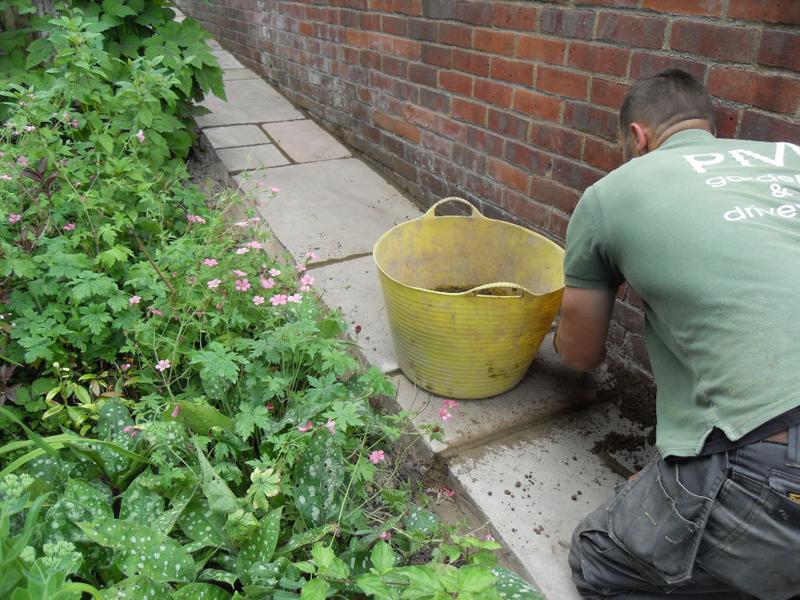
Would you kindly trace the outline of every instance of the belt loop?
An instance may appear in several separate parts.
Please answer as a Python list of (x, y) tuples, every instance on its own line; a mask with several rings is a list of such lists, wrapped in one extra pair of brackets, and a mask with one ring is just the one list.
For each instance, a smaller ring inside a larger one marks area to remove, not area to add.
[(789, 428), (788, 433), (788, 442), (787, 465), (791, 467), (800, 468), (800, 424), (797, 424)]

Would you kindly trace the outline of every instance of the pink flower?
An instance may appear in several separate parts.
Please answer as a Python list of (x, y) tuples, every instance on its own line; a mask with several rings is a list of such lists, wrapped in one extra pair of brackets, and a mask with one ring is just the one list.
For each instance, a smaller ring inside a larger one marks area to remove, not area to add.
[(455, 496), (455, 492), (451, 489), (446, 487), (443, 487), (440, 491), (440, 493), (444, 496), (448, 498), (452, 498)]
[(232, 272), (239, 277), (243, 277), (247, 276), (247, 272), (242, 271), (237, 269), (234, 269)]
[(250, 248), (246, 247), (241, 247), (236, 250), (236, 254), (238, 255), (242, 255), (247, 254), (250, 250)]
[(11, 181), (13, 178), (10, 176), (6, 174), (2, 174), (1, 176), (0, 174), (0, 180), (7, 181)]
[(208, 288), (211, 289), (215, 289), (223, 282), (219, 279), (211, 279), (207, 284)]
[(441, 407), (443, 408), (439, 408), (437, 412), (443, 421), (446, 421), (452, 418), (452, 414), (449, 412), (447, 408)]
[(325, 425), (326, 428), (332, 435), (336, 433), (336, 424), (335, 420), (331, 420), (329, 419)]
[(143, 131), (144, 130), (139, 129), (136, 135), (136, 136), (138, 140), (140, 143), (144, 143), (145, 139), (145, 135)]
[(310, 260), (318, 260), (318, 256), (315, 252), (311, 251), (304, 253), (304, 257)]
[(486, 541), (495, 541), (495, 538), (489, 533), (488, 533), (484, 535), (483, 539)]
[(251, 241), (246, 244), (247, 247), (254, 249), (263, 249), (264, 247), (263, 243), (256, 241)]
[(262, 296), (254, 296), (252, 301), (256, 306), (264, 304), (265, 300), (266, 299)]
[(248, 279), (236, 279), (235, 286), (238, 291), (245, 292), (247, 291), (252, 287)]
[(302, 302), (302, 295), (300, 294), (293, 294), (286, 297), (287, 301), (287, 302), (298, 303)]
[(267, 278), (265, 279), (262, 275), (259, 280), (262, 287), (262, 288), (266, 289), (270, 289), (274, 287), (275, 285), (275, 281), (271, 278)]
[(284, 305), (288, 302), (288, 296), (279, 294), (271, 297), (270, 302), (273, 306)]
[(181, 411), (181, 406), (180, 404), (176, 404), (172, 412), (171, 413), (172, 418), (176, 418), (180, 415)]
[(31, 125), (28, 125), (23, 129), (27, 132), (31, 132), (36, 131), (37, 128), (35, 126)]
[(302, 272), (306, 271), (307, 268), (305, 264), (299, 263), (298, 262), (295, 266), (296, 271), (298, 272)]
[(281, 275), (281, 271), (277, 269), (273, 268), (269, 270), (269, 275), (273, 276), (271, 277), (276, 277)]
[(187, 220), (191, 223), (206, 224), (206, 220), (202, 217), (198, 215), (193, 215), (189, 214), (188, 216), (187, 214)]
[(212, 258), (206, 258), (202, 261), (203, 265), (210, 267), (213, 267), (218, 265), (218, 261), (216, 259)]
[(8, 221), (10, 224), (14, 224), (22, 220), (22, 216), (19, 214), (12, 214), (8, 216)]
[(234, 225), (235, 226), (242, 228), (247, 228), (249, 225), (248, 221), (241, 221), (234, 223)]
[(160, 316), (164, 316), (162, 311), (151, 306), (152, 307), (148, 307), (148, 309), (152, 315), (162, 317)]
[(64, 230), (67, 231), (72, 231), (76, 229), (76, 224), (74, 223), (67, 223), (66, 225), (65, 223)]
[(122, 371), (127, 371), (131, 369), (132, 367), (133, 366), (129, 363), (126, 363), (121, 366)]
[(271, 187), (270, 190), (273, 194), (276, 194), (280, 192), (281, 191), (280, 188), (276, 187)]
[(385, 460), (385, 454), (383, 450), (377, 450), (369, 453), (369, 459), (373, 464), (377, 464)]
[(71, 127), (76, 129), (80, 127), (80, 124), (78, 120), (76, 119), (72, 119), (70, 123), (70, 125)]
[(301, 285), (299, 289), (302, 291), (310, 291), (311, 287), (315, 281), (315, 279), (312, 275), (306, 274), (301, 277), (300, 281)]
[(166, 359), (161, 359), (163, 360), (159, 360), (155, 368), (161, 372), (163, 373), (167, 369), (171, 368), (171, 363), (170, 361)]
[(314, 424), (310, 421), (308, 421), (305, 425), (301, 426), (298, 426), (298, 430), (301, 432), (306, 432), (312, 429)]
[(136, 305), (140, 303), (141, 299), (142, 298), (138, 295), (133, 295), (129, 300), (129, 304), (132, 305)]
[(29, 164), (29, 159), (25, 156), (20, 156), (17, 160), (18, 164), (23, 167), (27, 167)]
[(130, 438), (135, 438), (141, 431), (141, 429), (130, 425), (123, 428), (123, 432), (127, 433), (132, 437)]
[(444, 408), (451, 410), (455, 409), (458, 407), (458, 403), (454, 400), (450, 399), (444, 399), (442, 403)]
[(248, 219), (248, 222), (253, 223), (260, 222), (261, 218), (259, 217), (252, 217)]
[(392, 539), (392, 533), (387, 531), (382, 533), (377, 538), (384, 541), (388, 541)]

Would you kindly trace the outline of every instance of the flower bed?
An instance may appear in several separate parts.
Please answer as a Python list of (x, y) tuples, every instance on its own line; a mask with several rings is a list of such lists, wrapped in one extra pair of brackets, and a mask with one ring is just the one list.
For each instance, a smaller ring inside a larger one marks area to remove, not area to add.
[[(305, 271), (311, 252), (299, 264), (265, 254), (265, 235), (252, 211), (236, 224), (222, 217), (241, 198), (231, 193), (211, 201), (187, 181), (185, 157), (192, 142), (186, 119), (193, 101), (210, 89), (221, 93), (221, 74), (206, 46), (207, 35), (191, 20), (176, 24), (164, 2), (116, 1), (99, 4), (82, 2), (44, 18), (26, 17), (30, 4), (13, 3), (23, 26), (0, 66), (10, 85), (4, 95), (0, 189), (0, 306), (2, 334), (0, 484), (0, 595), (14, 600), (79, 597), (176, 599), (373, 597), (380, 598), (465, 598), (536, 597), (520, 578), (496, 564), (494, 540), (457, 535), (413, 499), (393, 476), (408, 415), (382, 415), (371, 408), (370, 398), (394, 393), (387, 379), (375, 369), (364, 369), (354, 358), (340, 317), (327, 311), (312, 292), (313, 276)], [(434, 558), (422, 565), (409, 562), (423, 550)], [(456, 405), (443, 405), (441, 418), (449, 418)]]

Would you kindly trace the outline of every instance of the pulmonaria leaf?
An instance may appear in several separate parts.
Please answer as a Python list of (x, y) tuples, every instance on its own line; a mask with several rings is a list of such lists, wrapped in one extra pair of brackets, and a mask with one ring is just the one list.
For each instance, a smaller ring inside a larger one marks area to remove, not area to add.
[(215, 512), (222, 514), (229, 514), (236, 510), (237, 506), (237, 499), (226, 483), (214, 470), (203, 453), (197, 447), (197, 453), (202, 475), (202, 490), (208, 502), (208, 506)]
[(152, 524), (156, 519), (160, 517), (164, 510), (164, 499), (162, 495), (155, 491), (142, 486), (138, 476), (122, 495), (119, 519), (147, 526)]
[(124, 579), (112, 587), (104, 591), (103, 598), (110, 600), (170, 600), (171, 596), (171, 589), (166, 583), (154, 581), (148, 577), (140, 576), (135, 576)]
[(192, 499), (192, 492), (184, 492), (172, 500), (172, 504), (169, 509), (160, 514), (151, 524), (154, 529), (165, 535), (169, 535), (188, 506)]
[(204, 569), (198, 577), (199, 580), (206, 581), (216, 581), (221, 582), (233, 587), (239, 578), (236, 574), (218, 569)]
[(545, 600), (543, 595), (534, 588), (515, 573), (504, 567), (497, 566), (492, 569), (491, 573), (497, 578), (494, 585), (494, 588), (501, 598), (517, 600)]
[(190, 583), (173, 593), (172, 600), (228, 600), (232, 597), (229, 592), (215, 585), (208, 583)]
[(178, 524), (182, 531), (192, 540), (211, 546), (223, 546), (227, 543), (224, 531), (225, 517), (211, 510), (206, 503), (196, 499), (189, 504), (178, 519)]
[(129, 411), (120, 400), (116, 398), (112, 398), (105, 402), (100, 408), (98, 420), (98, 430), (99, 438), (110, 441), (116, 438), (119, 434), (123, 433), (125, 428), (133, 425), (134, 423), (130, 416)]
[(246, 571), (257, 564), (270, 562), (276, 547), (280, 531), (280, 523), (282, 512), (282, 507), (278, 507), (260, 520), (258, 529), (242, 546), (237, 559), (237, 569), (240, 573)]
[(420, 533), (424, 535), (431, 535), (435, 533), (439, 526), (439, 518), (433, 513), (417, 506), (413, 506), (406, 520), (406, 529), (408, 533)]
[(110, 491), (104, 488), (102, 484), (91, 484), (85, 480), (73, 479), (68, 481), (66, 488), (63, 494), (48, 511), (46, 517), (45, 538), (50, 541), (88, 542), (90, 541), (79, 528), (78, 523), (84, 521), (92, 521), (113, 518), (111, 503), (112, 497)]
[(190, 554), (173, 539), (150, 528), (120, 520), (104, 519), (93, 522), (82, 522), (78, 524), (89, 539), (102, 546), (112, 548), (115, 552), (116, 562), (119, 569), (128, 576), (143, 575), (158, 582), (187, 581), (194, 579), (196, 566)]
[(338, 500), (342, 497), (339, 493), (344, 477), (344, 465), (341, 448), (334, 437), (324, 430), (314, 433), (295, 471), (293, 479), (294, 485), (293, 494), (296, 507), (309, 526), (319, 526), (338, 513), (340, 506)]

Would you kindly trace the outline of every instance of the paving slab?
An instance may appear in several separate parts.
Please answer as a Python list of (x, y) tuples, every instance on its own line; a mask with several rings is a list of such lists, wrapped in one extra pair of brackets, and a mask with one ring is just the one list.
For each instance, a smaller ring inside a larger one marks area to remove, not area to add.
[(259, 76), (253, 71), (249, 69), (245, 68), (235, 69), (225, 70), (223, 73), (223, 80), (226, 81), (238, 80), (247, 79), (259, 79)]
[(262, 126), (274, 141), (295, 161), (299, 163), (350, 157), (351, 153), (348, 149), (312, 120), (306, 120), (266, 124)]
[(196, 116), (196, 121), (201, 128), (213, 126), (295, 120), (305, 117), (276, 91), (261, 79), (243, 79), (227, 81), (225, 86), (227, 101), (223, 101), (215, 96), (209, 96), (200, 104), (212, 112), (208, 114)]
[[(365, 360), (385, 373), (397, 370), (398, 366), (394, 351), (376, 266), (371, 255), (311, 269), (308, 272), (316, 278), (314, 286), (320, 293), (323, 300), (329, 307), (341, 309), (348, 325), (348, 335), (358, 343)], [(355, 330), (356, 324), (361, 327), (358, 334)]]
[(314, 248), (321, 261), (350, 257), (370, 253), (377, 239), (390, 228), (420, 214), (418, 209), (394, 187), (357, 158), (344, 159), (284, 166), (267, 172), (251, 171), (251, 179), (266, 181), (267, 187), (278, 187), (281, 191), (273, 200), (268, 192), (260, 192), (254, 181), (245, 182), (241, 176), (234, 177), (237, 184), (263, 198), (259, 208), (261, 215), (270, 225), (278, 237), (296, 259), (310, 249)]
[(398, 390), (396, 401), (401, 408), (412, 413), (415, 425), (434, 423), (440, 426), (444, 437), (444, 442), (424, 440), (432, 454), (445, 459), (452, 457), (465, 448), (470, 448), (523, 428), (538, 426), (558, 415), (577, 410), (596, 402), (596, 394), (601, 381), (599, 376), (575, 372), (564, 367), (552, 348), (552, 334), (547, 336), (524, 379), (514, 389), (489, 399), (458, 401), (458, 408), (452, 411), (453, 417), (443, 422), (437, 412), (442, 406), (443, 399), (420, 388), (404, 376), (397, 376), (394, 382)]
[(262, 170), (267, 168), (285, 165), (289, 164), (289, 160), (282, 154), (274, 144), (263, 144), (261, 145), (221, 149), (217, 151), (218, 156), (229, 171), (233, 173), (248, 170)]
[(215, 39), (210, 39), (207, 45), (213, 50), (223, 50), (223, 48), (219, 42)]
[(245, 67), (231, 54), (224, 50), (216, 50), (211, 53), (216, 56), (222, 70), (241, 69)]
[(203, 132), (214, 149), (228, 148), (242, 146), (249, 146), (263, 144), (269, 144), (270, 140), (258, 126), (254, 125), (230, 125), (232, 126), (213, 127), (205, 128)]
[[(597, 442), (602, 442), (612, 432), (641, 432), (639, 426), (622, 417), (613, 406), (606, 404), (566, 416), (505, 438), (487, 446), (464, 452), (450, 462), (448, 468), (454, 487), (490, 520), (497, 537), (517, 556), (536, 584), (550, 600), (581, 600), (572, 584), (567, 560), (572, 532), (582, 518), (611, 495), (616, 484), (624, 481), (593, 448)], [(624, 452), (616, 453), (614, 458), (628, 468), (640, 467), (654, 454), (654, 450), (648, 446), (636, 453)]]

